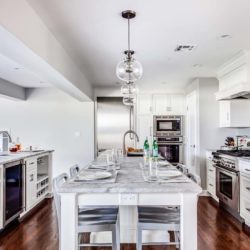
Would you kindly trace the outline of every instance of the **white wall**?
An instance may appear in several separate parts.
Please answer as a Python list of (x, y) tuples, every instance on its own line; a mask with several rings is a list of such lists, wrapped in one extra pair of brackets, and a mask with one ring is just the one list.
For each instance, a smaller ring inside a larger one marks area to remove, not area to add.
[(28, 101), (16, 101), (0, 98), (0, 128), (11, 128), (11, 133), (14, 140), (18, 136), (24, 146), (34, 145), (46, 149), (55, 149), (53, 165), (53, 176), (66, 171), (67, 173), (70, 166), (77, 163), (83, 166), (94, 158), (94, 102), (80, 102), (58, 90), (50, 88), (41, 89), (31, 90), (28, 93)]
[(215, 150), (220, 148), (220, 146), (224, 145), (225, 139), (228, 136), (232, 136), (249, 133), (250, 129), (240, 130), (242, 129), (226, 128), (219, 128), (219, 102), (215, 98), (215, 94), (218, 90), (219, 85), (218, 81), (214, 78), (199, 78), (194, 81), (188, 86), (187, 90), (187, 94), (194, 90), (196, 90), (198, 94), (198, 112), (199, 122), (198, 120), (199, 128), (199, 143), (198, 141), (199, 149), (199, 170), (202, 182), (202, 186), (205, 190), (206, 186), (206, 167), (205, 154), (207, 149), (213, 149)]

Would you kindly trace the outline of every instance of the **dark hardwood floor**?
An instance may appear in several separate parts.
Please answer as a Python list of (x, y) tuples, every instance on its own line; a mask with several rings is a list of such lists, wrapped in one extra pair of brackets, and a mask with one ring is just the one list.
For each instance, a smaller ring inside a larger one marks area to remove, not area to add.
[[(198, 250), (250, 250), (250, 236), (242, 230), (239, 223), (225, 211), (217, 207), (215, 203), (209, 198), (205, 197), (200, 197), (198, 205)], [(0, 234), (0, 250), (58, 250), (58, 240), (55, 209), (51, 200), (46, 200), (34, 213), (24, 219), (22, 223), (13, 225)], [(165, 250), (176, 249), (173, 247), (160, 246), (154, 247), (148, 246), (143, 248), (143, 250)], [(134, 250), (136, 245), (127, 244), (122, 244), (122, 250)], [(99, 248), (103, 250), (105, 248)]]

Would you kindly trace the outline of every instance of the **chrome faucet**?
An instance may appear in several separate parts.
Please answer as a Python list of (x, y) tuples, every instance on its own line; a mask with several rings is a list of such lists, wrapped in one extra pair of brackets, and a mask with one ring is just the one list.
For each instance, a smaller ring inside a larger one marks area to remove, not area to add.
[(9, 138), (9, 142), (12, 142), (12, 139), (10, 135), (7, 131), (0, 131), (0, 134), (4, 134), (8, 136)]
[(136, 132), (132, 130), (129, 130), (125, 132), (123, 138), (123, 154), (126, 155), (126, 150), (125, 139), (127, 134), (134, 134), (137, 140), (138, 143), (139, 141), (139, 137)]

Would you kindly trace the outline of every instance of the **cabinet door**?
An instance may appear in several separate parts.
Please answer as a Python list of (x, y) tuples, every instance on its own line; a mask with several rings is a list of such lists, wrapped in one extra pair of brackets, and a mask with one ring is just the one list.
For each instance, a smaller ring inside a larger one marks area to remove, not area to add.
[(141, 94), (143, 95), (138, 95), (137, 98), (137, 111), (138, 115), (152, 114), (152, 96), (150, 95)]
[(220, 127), (229, 127), (230, 125), (230, 101), (220, 101), (219, 105), (220, 121)]
[(184, 115), (185, 111), (183, 110), (185, 110), (184, 105), (184, 95), (171, 95), (171, 114), (174, 115)]
[(167, 115), (172, 113), (172, 106), (171, 99), (171, 95), (163, 94), (157, 94), (153, 95), (153, 113), (156, 115)]
[(36, 203), (37, 199), (37, 165), (36, 158), (34, 158), (26, 160), (26, 210), (28, 210)]
[(3, 212), (3, 201), (2, 203), (3, 199), (3, 165), (0, 165), (0, 202), (1, 200), (0, 205), (0, 229), (4, 228), (3, 227), (3, 217), (4, 219)]
[(143, 148), (144, 140), (145, 142), (145, 140), (147, 136), (150, 144), (152, 140), (152, 116), (150, 115), (139, 115), (137, 118), (137, 131), (139, 138), (139, 142), (137, 145), (138, 148)]

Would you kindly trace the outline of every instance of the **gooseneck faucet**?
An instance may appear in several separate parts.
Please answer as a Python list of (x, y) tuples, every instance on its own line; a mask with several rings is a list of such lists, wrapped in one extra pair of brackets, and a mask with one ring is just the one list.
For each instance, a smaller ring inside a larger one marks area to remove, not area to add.
[(4, 134), (8, 136), (9, 138), (9, 142), (12, 142), (12, 139), (10, 135), (7, 131), (0, 131), (0, 134)]
[(125, 132), (123, 138), (123, 154), (126, 155), (126, 150), (125, 139), (127, 134), (134, 134), (137, 140), (138, 143), (139, 141), (139, 137), (136, 132), (132, 130), (129, 130)]

